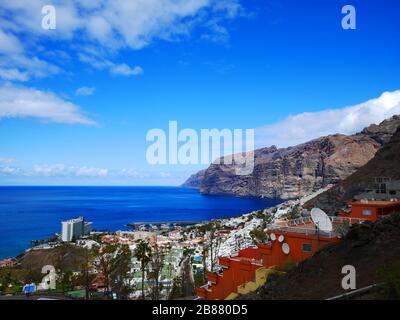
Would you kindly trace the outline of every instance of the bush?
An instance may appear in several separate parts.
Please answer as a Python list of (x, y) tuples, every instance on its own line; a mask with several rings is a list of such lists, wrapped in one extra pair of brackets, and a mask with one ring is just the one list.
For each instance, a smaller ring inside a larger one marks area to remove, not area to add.
[(288, 272), (296, 266), (296, 263), (293, 261), (289, 259), (284, 263), (283, 270), (284, 272)]
[(399, 300), (400, 298), (400, 264), (399, 264), (384, 268), (380, 270), (379, 270), (378, 274), (383, 283), (382, 290), (384, 299), (392, 299)]
[(203, 286), (205, 283), (204, 279), (204, 275), (203, 271), (199, 271), (201, 272), (196, 272), (194, 275), (195, 287), (197, 288)]

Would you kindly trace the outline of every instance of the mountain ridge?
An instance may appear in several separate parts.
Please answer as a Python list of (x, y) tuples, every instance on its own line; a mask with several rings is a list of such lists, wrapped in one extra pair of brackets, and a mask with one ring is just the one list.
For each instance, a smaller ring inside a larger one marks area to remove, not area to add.
[(361, 131), (352, 135), (336, 134), (320, 137), (295, 146), (279, 149), (275, 146), (261, 148), (254, 151), (255, 165), (252, 174), (245, 176), (239, 176), (235, 174), (235, 164), (224, 164), (224, 159), (232, 156), (221, 158), (212, 164), (208, 168), (193, 175), (185, 182), (183, 186), (196, 188), (205, 194), (230, 194), (240, 196), (250, 196), (287, 199), (297, 197), (299, 193), (298, 182), (301, 176), (301, 193), (313, 192), (330, 184), (336, 184), (355, 172), (373, 158), (378, 150), (387, 143), (400, 125), (400, 116), (396, 115), (378, 124), (372, 124)]

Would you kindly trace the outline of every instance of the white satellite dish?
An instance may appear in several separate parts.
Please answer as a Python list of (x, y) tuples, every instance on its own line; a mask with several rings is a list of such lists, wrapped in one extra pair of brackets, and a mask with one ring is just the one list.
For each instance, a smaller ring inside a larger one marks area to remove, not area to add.
[(273, 241), (277, 240), (276, 239), (276, 235), (273, 233), (270, 234), (270, 239)]
[(318, 208), (313, 208), (311, 211), (311, 218), (314, 223), (320, 231), (329, 232), (333, 230), (332, 222), (331, 221), (327, 214), (322, 210)]
[(283, 234), (282, 236), (281, 234), (278, 238), (279, 243), (280, 242), (283, 242), (284, 238)]
[(288, 254), (290, 253), (290, 247), (287, 243), (283, 243), (282, 245), (282, 249), (283, 253), (287, 255)]

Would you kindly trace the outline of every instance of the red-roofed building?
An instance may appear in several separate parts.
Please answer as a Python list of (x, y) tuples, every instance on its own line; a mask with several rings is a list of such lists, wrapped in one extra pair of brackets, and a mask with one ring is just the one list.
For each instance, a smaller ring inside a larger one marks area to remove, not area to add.
[(16, 260), (12, 258), (7, 258), (9, 259), (0, 260), (0, 267), (11, 267), (15, 265), (16, 264)]
[(266, 231), (270, 239), (268, 243), (259, 245), (255, 248), (242, 249), (236, 257), (219, 257), (219, 264), (224, 271), (218, 274), (214, 273), (208, 273), (208, 284), (197, 289), (198, 296), (206, 300), (220, 299), (230, 299), (240, 293), (246, 293), (265, 283), (268, 273), (271, 268), (278, 270), (284, 270), (287, 263), (298, 263), (310, 257), (319, 249), (330, 243), (340, 242), (341, 234), (334, 230), (343, 224), (350, 225), (360, 223), (367, 220), (374, 222), (378, 219), (395, 212), (400, 212), (400, 201), (356, 201), (350, 203), (351, 207), (350, 214), (342, 213), (337, 217), (330, 217), (334, 229), (328, 233), (317, 229), (309, 217), (288, 221), (281, 221), (277, 224), (269, 226)]
[(354, 218), (359, 218), (371, 220), (372, 222), (376, 222), (378, 219), (390, 214), (397, 212), (400, 212), (400, 201), (393, 201), (371, 200), (362, 200), (358, 201), (355, 201), (348, 203), (351, 208), (351, 214), (341, 213), (338, 215), (341, 217), (348, 217), (350, 216)]

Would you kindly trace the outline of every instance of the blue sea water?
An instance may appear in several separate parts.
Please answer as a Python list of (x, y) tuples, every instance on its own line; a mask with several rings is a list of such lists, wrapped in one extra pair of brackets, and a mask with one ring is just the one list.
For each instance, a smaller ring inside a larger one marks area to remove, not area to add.
[(161, 221), (201, 221), (209, 219), (234, 216), (254, 210), (273, 206), (282, 201), (278, 199), (241, 198), (230, 196), (212, 196), (200, 194), (197, 190), (177, 187), (0, 187), (0, 259), (15, 256), (21, 253), (30, 246), (30, 240), (48, 238), (60, 231), (61, 221), (83, 215), (87, 221), (92, 221), (94, 230), (122, 230), (128, 228), (124, 225), (130, 222)]

